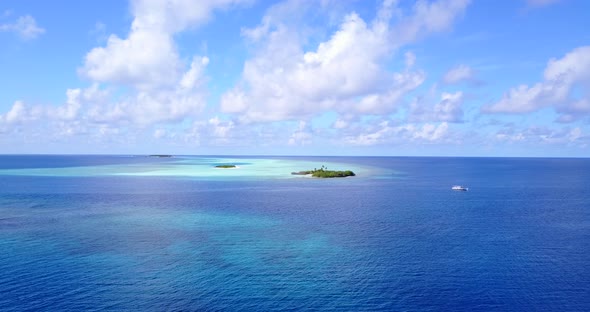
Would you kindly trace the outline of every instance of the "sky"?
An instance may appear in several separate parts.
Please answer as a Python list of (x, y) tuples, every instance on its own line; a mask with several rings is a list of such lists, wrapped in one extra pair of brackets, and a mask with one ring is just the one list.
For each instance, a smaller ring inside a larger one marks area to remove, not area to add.
[(590, 1), (581, 0), (460, 0), (382, 1), (300, 0), (274, 1), (240, 0), (102, 0), (74, 1), (0, 0), (0, 154), (153, 154), (222, 155), (305, 155), (590, 157)]

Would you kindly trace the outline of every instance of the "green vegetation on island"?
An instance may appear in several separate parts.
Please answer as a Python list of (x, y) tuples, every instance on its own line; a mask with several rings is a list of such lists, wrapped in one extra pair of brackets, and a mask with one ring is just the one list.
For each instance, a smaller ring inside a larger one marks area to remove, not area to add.
[(221, 168), (225, 169), (232, 168), (236, 168), (236, 166), (234, 165), (216, 165), (215, 168)]
[(306, 175), (311, 174), (313, 178), (314, 177), (321, 178), (335, 178), (342, 177), (355, 176), (355, 173), (349, 170), (341, 171), (331, 170), (327, 170), (327, 167), (322, 166), (320, 169), (315, 169), (306, 171), (292, 172), (293, 175)]
[(163, 158), (167, 158), (172, 157), (172, 155), (158, 154), (153, 154), (148, 156), (149, 157), (154, 157)]

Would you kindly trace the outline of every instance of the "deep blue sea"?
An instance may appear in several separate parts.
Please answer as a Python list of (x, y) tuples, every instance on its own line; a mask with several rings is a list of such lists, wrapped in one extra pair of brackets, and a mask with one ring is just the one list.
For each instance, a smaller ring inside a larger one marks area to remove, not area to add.
[[(336, 310), (343, 311), (590, 311), (590, 159), (355, 157), (230, 157), (192, 157), (54, 156), (0, 155), (0, 311), (148, 311), (174, 310), (207, 311)], [(339, 179), (319, 179), (290, 176), (290, 167), (309, 169), (312, 164), (356, 170), (358, 176)], [(223, 170), (211, 167), (216, 163), (237, 163), (240, 168)], [(450, 190), (455, 183), (469, 187), (468, 193)]]

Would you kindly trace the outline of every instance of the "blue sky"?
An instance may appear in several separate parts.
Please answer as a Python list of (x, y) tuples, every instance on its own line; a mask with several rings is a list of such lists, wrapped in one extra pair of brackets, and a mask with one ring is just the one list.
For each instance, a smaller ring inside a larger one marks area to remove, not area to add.
[(55, 1), (5, 0), (0, 3), (0, 153), (91, 153), (128, 154), (155, 153), (190, 154), (505, 156), (590, 156), (590, 1), (564, 0), (477, 1), (461, 0), (397, 1), (302, 1), (210, 0)]

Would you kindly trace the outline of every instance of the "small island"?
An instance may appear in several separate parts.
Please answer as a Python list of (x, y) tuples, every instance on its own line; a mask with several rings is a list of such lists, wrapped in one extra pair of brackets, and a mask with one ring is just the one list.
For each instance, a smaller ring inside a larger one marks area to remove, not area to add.
[(230, 168), (237, 168), (237, 166), (235, 165), (216, 165), (215, 168), (229, 169)]
[(148, 157), (166, 158), (168, 158), (172, 157), (172, 155), (160, 154), (151, 154), (153, 155), (148, 155)]
[(293, 175), (311, 175), (312, 177), (321, 178), (335, 178), (344, 177), (355, 176), (355, 173), (349, 170), (342, 171), (328, 170), (327, 171), (327, 167), (322, 166), (320, 169), (316, 169), (304, 171), (294, 172), (290, 173)]

